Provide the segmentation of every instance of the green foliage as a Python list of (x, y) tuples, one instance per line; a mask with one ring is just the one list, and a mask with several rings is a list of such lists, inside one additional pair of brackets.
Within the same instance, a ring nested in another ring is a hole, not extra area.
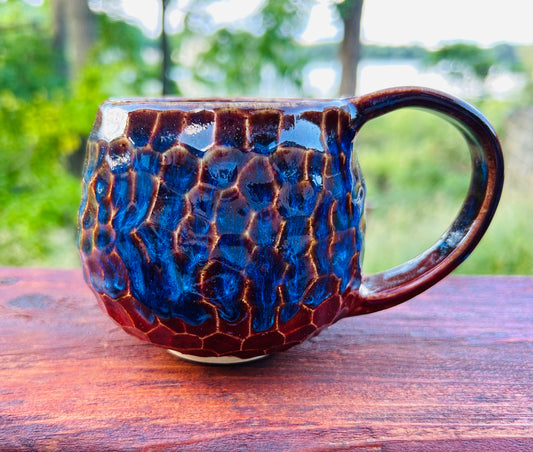
[[(154, 65), (143, 64), (141, 55), (147, 40), (139, 29), (121, 22), (115, 22), (102, 15), (97, 18), (101, 38), (92, 50), (89, 63), (77, 79), (69, 83), (59, 75), (59, 60), (52, 47), (52, 37), (47, 7), (32, 7), (23, 2), (0, 3), (0, 34), (2, 41), (0, 48), (0, 141), (2, 148), (0, 155), (0, 265), (78, 265), (75, 247), (76, 214), (80, 197), (79, 167), (73, 168), (73, 173), (67, 170), (72, 154), (83, 154), (85, 142), (99, 104), (112, 94), (116, 96), (142, 94), (143, 83), (155, 76)], [(9, 18), (15, 18), (13, 22), (6, 26)]]
[(53, 49), (52, 39), (49, 33), (45, 15), (36, 13), (36, 8), (19, 1), (11, 1), (0, 3), (0, 89), (8, 89), (18, 97), (28, 100), (35, 94), (46, 92), (64, 87), (66, 80), (57, 74), (56, 68), (61, 64), (61, 59)]
[[(377, 119), (365, 125), (356, 140), (355, 148), (367, 183), (367, 229), (365, 250), (364, 271), (370, 273), (383, 270), (411, 259), (432, 245), (451, 223), (463, 201), (470, 180), (470, 163), (467, 147), (457, 130), (438, 117), (414, 110), (402, 110)], [(523, 190), (506, 188), (494, 219), (487, 233), (471, 256), (458, 268), (457, 273), (482, 274), (532, 274), (533, 244), (527, 237), (533, 236), (531, 221), (533, 214), (533, 195), (527, 187)], [(501, 130), (510, 108), (509, 104), (492, 101), (479, 105), (494, 124), (497, 130)]]
[[(200, 0), (191, 5), (185, 18), (183, 30), (170, 37), (174, 49), (172, 61), (178, 68), (201, 86), (203, 92), (207, 91), (220, 95), (221, 89), (226, 94), (256, 94), (262, 79), (262, 68), (269, 67), (274, 71), (276, 76), (293, 84), (296, 90), (302, 83), (302, 70), (307, 60), (300, 50), (296, 38), (305, 23), (312, 1), (308, 0), (266, 0), (250, 20), (222, 27), (214, 22), (212, 17), (206, 12), (206, 8), (213, 0)], [(178, 80), (177, 92), (187, 92), (187, 84)]]
[(356, 2), (357, 3), (364, 1), (362, 0), (342, 0), (344, 1), (339, 1), (335, 3), (336, 8), (341, 18), (343, 19), (349, 15), (349, 12)]
[(533, 104), (533, 44), (528, 46), (522, 46), (516, 50), (519, 55), (522, 71), (526, 78), (526, 85), (520, 101), (521, 105), (529, 105)]
[[(98, 39), (90, 54), (89, 62), (75, 80), (66, 80), (60, 75), (63, 62), (54, 50), (48, 1), (36, 8), (21, 0), (0, 1), (0, 210), (0, 265), (76, 266), (78, 261), (75, 243), (75, 224), (80, 195), (79, 166), (69, 171), (75, 156), (81, 155), (98, 106), (108, 96), (159, 95), (160, 54), (157, 42), (148, 38), (136, 27), (101, 13), (97, 18)], [(402, 111), (374, 121), (365, 126), (355, 145), (369, 186), (365, 272), (376, 271), (407, 260), (429, 246), (450, 223), (461, 203), (468, 184), (470, 166), (464, 143), (454, 128), (427, 114)], [(315, 48), (299, 46), (296, 37), (306, 22), (313, 0), (265, 0), (252, 17), (232, 24), (217, 24), (206, 10), (213, 0), (197, 0), (191, 2), (182, 28), (170, 36), (176, 92), (191, 95), (257, 95), (266, 68), (279, 80), (299, 91), (303, 66), (315, 57), (329, 59), (337, 50), (330, 44)], [(507, 189), (493, 223), (482, 243), (459, 271), (471, 273), (530, 273), (533, 252), (530, 239), (533, 204), (529, 190)], [(471, 71), (482, 78), (494, 66), (531, 72), (530, 48), (517, 56), (514, 48), (502, 45), (491, 49), (477, 49), (461, 46), (433, 54), (432, 65), (443, 60), (452, 61), (458, 71)], [(422, 58), (428, 51), (418, 47), (407, 48), (363, 46), (363, 56), (370, 58)], [(480, 107), (500, 130), (509, 106), (494, 102), (486, 102)], [(473, 70), (473, 57), (480, 59)]]
[(0, 157), (0, 246), (3, 264), (18, 265), (39, 262), (41, 257), (52, 252), (51, 244), (47, 239), (48, 235), (59, 227), (70, 230), (69, 236), (64, 237), (71, 244), (74, 233), (72, 229), (79, 196), (79, 179), (68, 174), (63, 163), (68, 153), (80, 146), (79, 136), (71, 130), (70, 125), (65, 119), (65, 110), (60, 99), (50, 100), (39, 96), (30, 101), (25, 101), (16, 97), (10, 91), (2, 91), (0, 95), (0, 141), (3, 147)]
[(427, 54), (427, 62), (432, 65), (439, 64), (445, 64), (449, 73), (463, 77), (470, 72), (476, 77), (483, 80), (487, 77), (491, 69), (496, 67), (516, 71), (521, 70), (520, 60), (514, 48), (510, 45), (502, 44), (488, 49), (482, 48), (474, 44), (463, 42), (459, 42), (447, 45)]
[[(90, 60), (86, 66), (81, 78), (81, 84), (89, 84), (88, 89), (100, 91), (104, 97), (111, 97), (149, 95), (158, 95), (159, 85), (158, 59), (154, 62), (146, 61), (145, 52), (157, 53), (158, 49), (154, 42), (145, 36), (139, 28), (118, 20), (114, 20), (105, 14), (97, 14), (98, 39), (92, 49)], [(150, 81), (154, 82), (156, 90), (150, 90), (147, 86)]]
[(428, 55), (428, 50), (419, 45), (399, 46), (387, 46), (371, 44), (364, 44), (362, 47), (362, 58), (375, 59), (395, 59), (418, 60), (424, 61)]

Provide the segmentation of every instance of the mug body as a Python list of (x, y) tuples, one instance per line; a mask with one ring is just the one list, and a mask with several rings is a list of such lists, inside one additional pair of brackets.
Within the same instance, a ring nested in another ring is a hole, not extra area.
[(79, 245), (85, 277), (105, 311), (129, 333), (149, 342), (195, 357), (231, 357), (247, 359), (281, 351), (299, 343), (342, 317), (350, 308), (342, 294), (357, 291), (361, 280), (360, 259), (363, 238), (364, 182), (353, 154), (355, 107), (346, 101), (133, 99), (105, 102), (100, 108), (88, 142), (79, 219)]

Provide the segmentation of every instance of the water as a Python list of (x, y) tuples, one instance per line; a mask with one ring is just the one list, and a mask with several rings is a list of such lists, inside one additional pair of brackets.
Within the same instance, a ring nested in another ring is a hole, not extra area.
[[(416, 60), (379, 60), (365, 59), (360, 62), (358, 68), (358, 76), (357, 95), (368, 93), (381, 89), (397, 86), (418, 86), (436, 89), (461, 97), (470, 99), (488, 95), (497, 98), (506, 98), (519, 92), (524, 86), (526, 81), (522, 75), (509, 72), (491, 72), (484, 83), (472, 77), (465, 77), (453, 76), (443, 71), (436, 66), (429, 67)], [(336, 97), (340, 79), (341, 69), (339, 63), (315, 62), (308, 65), (304, 70), (304, 87), (313, 97)]]

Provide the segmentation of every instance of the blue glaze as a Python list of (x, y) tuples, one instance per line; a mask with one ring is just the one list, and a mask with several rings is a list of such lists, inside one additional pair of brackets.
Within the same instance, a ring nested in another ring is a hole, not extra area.
[(129, 233), (129, 231), (124, 231), (118, 230), (115, 242), (115, 246), (127, 269), (133, 295), (137, 297), (145, 303), (151, 302), (144, 296), (146, 293), (145, 278), (142, 272), (143, 270), (143, 256), (139, 249), (135, 246)]
[(253, 144), (253, 151), (258, 154), (265, 155), (269, 155), (273, 153), (276, 149), (278, 144), (276, 138), (272, 139), (272, 138), (268, 136), (264, 136), (263, 138), (256, 138)]
[(277, 178), (281, 184), (286, 183), (291, 184), (295, 184), (303, 178), (303, 166), (301, 163), (305, 155), (299, 148), (294, 150), (280, 152), (274, 154), (271, 159), (273, 169), (275, 170)]
[(210, 220), (214, 214), (215, 206), (214, 198), (218, 191), (216, 188), (207, 186), (199, 186), (190, 191), (188, 197), (192, 214), (197, 217), (201, 217), (203, 219)]
[(106, 156), (106, 160), (112, 173), (118, 175), (126, 173), (129, 169), (131, 165), (131, 155), (128, 151), (124, 153), (111, 153)]
[(215, 125), (212, 119), (204, 112), (200, 112), (199, 117), (194, 118), (191, 122), (179, 135), (179, 141), (193, 154), (199, 157), (203, 155), (207, 147), (213, 142), (214, 134), (214, 127)]
[(233, 268), (240, 270), (244, 268), (250, 256), (251, 251), (250, 246), (239, 234), (223, 234), (217, 242), (216, 248), (220, 253), (220, 258), (229, 264)]
[(179, 158), (175, 164), (167, 165), (162, 173), (162, 182), (164, 182), (169, 189), (179, 193), (184, 193), (190, 190), (195, 184), (198, 173), (198, 163), (196, 158), (192, 155), (188, 153), (185, 154), (181, 153)]
[[(184, 263), (184, 270), (194, 276), (208, 260), (212, 244), (212, 240), (209, 234), (205, 233), (205, 234), (197, 232), (193, 229), (194, 223), (185, 225), (179, 229), (177, 251), (187, 257), (186, 265)], [(196, 222), (201, 224), (201, 219)], [(209, 222), (204, 223), (209, 227)]]
[(303, 216), (289, 218), (285, 223), (285, 226), (281, 234), (280, 249), (283, 255), (289, 262), (293, 262), (300, 255), (306, 252), (307, 246), (309, 242), (308, 218)]
[(297, 216), (309, 216), (313, 212), (317, 198), (317, 193), (309, 183), (303, 182), (304, 183), (292, 184), (283, 184), (280, 191), (278, 202), (278, 212), (285, 218), (289, 218)]
[(278, 303), (276, 287), (280, 284), (283, 270), (279, 257), (275, 253), (270, 247), (261, 247), (253, 254), (252, 258), (245, 269), (245, 273), (252, 283), (253, 289), (251, 292), (254, 310), (253, 314), (252, 327), (255, 331), (266, 331), (273, 325), (274, 319), (275, 309)]
[(340, 239), (332, 246), (333, 249), (331, 261), (331, 270), (341, 281), (340, 287), (341, 293), (345, 289), (351, 277), (350, 262), (356, 251), (356, 246), (350, 234), (343, 234)]
[(190, 218), (187, 224), (191, 232), (198, 237), (204, 237), (205, 235), (206, 240), (209, 239), (208, 234), (211, 227), (211, 223), (208, 219), (201, 216), (197, 216)]
[(330, 282), (330, 278), (325, 278), (320, 278), (313, 284), (308, 292), (303, 299), (303, 303), (308, 306), (313, 308), (318, 306), (321, 302), (325, 300), (334, 294), (331, 283)]
[(334, 229), (338, 231), (344, 231), (351, 227), (355, 227), (354, 221), (353, 210), (353, 204), (349, 201), (348, 197), (343, 198), (339, 199), (335, 204), (333, 209), (333, 213), (332, 217)]
[[(128, 288), (132, 296), (162, 318), (179, 318), (191, 325), (200, 325), (212, 317), (212, 308), (226, 322), (238, 322), (250, 314), (252, 332), (266, 332), (277, 322), (288, 322), (300, 311), (302, 304), (314, 309), (326, 299), (346, 288), (351, 279), (352, 258), (361, 248), (362, 232), (360, 227), (364, 189), (352, 187), (360, 187), (358, 166), (350, 167), (352, 131), (339, 133), (334, 112), (324, 120), (326, 130), (321, 130), (318, 111), (304, 117), (300, 113), (284, 116), (271, 115), (272, 125), (254, 124), (241, 127), (235, 136), (217, 128), (213, 111), (192, 112), (182, 123), (179, 114), (172, 128), (157, 122), (155, 116), (144, 116), (142, 127), (131, 130), (129, 137), (116, 137), (111, 144), (93, 144), (85, 168), (84, 179), (93, 186), (94, 196), (90, 197), (85, 189), (80, 210), (80, 249), (83, 256), (91, 256), (90, 276), (94, 289), (113, 298), (122, 296)], [(223, 125), (232, 127), (232, 115), (224, 112)], [(256, 127), (257, 136), (248, 137), (243, 134)], [(277, 131), (278, 120), (286, 126)], [(151, 138), (147, 130), (157, 129)]]
[[(305, 260), (299, 259), (294, 259), (290, 266), (285, 278), (286, 292), (286, 303), (290, 306), (298, 306), (305, 291), (311, 281), (311, 278)], [(296, 309), (288, 308), (288, 312), (284, 313), (286, 317), (289, 313), (294, 311), (294, 315), (298, 310)]]
[(179, 318), (192, 325), (200, 325), (211, 317), (200, 304), (201, 297), (198, 283), (194, 277), (194, 273), (189, 270), (189, 262), (186, 260), (168, 256), (161, 261), (163, 279), (167, 287), (166, 293), (168, 298), (153, 303), (154, 309), (158, 313), (158, 305), (162, 302), (169, 307), (170, 313), (169, 317)]
[(238, 192), (233, 192), (231, 197), (222, 197), (218, 205), (216, 215), (216, 224), (218, 234), (242, 233), (247, 225), (251, 210), (246, 200), (239, 196)]
[(102, 255), (100, 261), (101, 267), (104, 271), (104, 281), (102, 287), (103, 292), (112, 298), (121, 296), (124, 292), (127, 286), (127, 282), (126, 277), (116, 265), (115, 262), (106, 255)]
[(299, 312), (300, 308), (299, 304), (293, 303), (291, 304), (286, 304), (282, 306), (280, 313), (280, 318), (281, 322), (287, 322), (290, 320)]
[(172, 231), (176, 229), (182, 218), (182, 214), (186, 204), (183, 195), (175, 193), (176, 192), (170, 190), (164, 183), (159, 186), (158, 197), (163, 201), (155, 206), (151, 214), (152, 220), (156, 222), (163, 228)]
[(171, 317), (179, 318), (192, 325), (201, 325), (207, 320), (211, 318), (211, 315), (200, 305), (201, 297), (195, 293), (190, 292), (188, 293), (184, 293), (182, 297), (183, 302), (182, 306), (177, 309), (179, 305), (171, 305)]
[(87, 183), (92, 175), (93, 175), (96, 169), (100, 167), (106, 155), (107, 149), (105, 145), (96, 143), (93, 143), (92, 147), (88, 147), (87, 157), (84, 162), (83, 169), (83, 179), (84, 183)]
[(337, 173), (330, 176), (326, 176), (324, 182), (324, 186), (331, 194), (335, 199), (339, 199), (343, 197), (346, 193), (346, 181), (344, 177), (343, 177), (341, 173)]
[(210, 163), (207, 167), (207, 183), (219, 188), (226, 188), (234, 182), (237, 176), (239, 162), (236, 160), (220, 160)]
[(356, 129), (352, 127), (344, 127), (341, 132), (339, 141), (342, 152), (346, 155), (350, 157), (352, 150), (353, 142), (356, 133)]
[(313, 254), (319, 275), (325, 275), (329, 274), (330, 270), (329, 245), (329, 237), (327, 237), (317, 241), (313, 249)]
[(130, 140), (132, 141), (135, 147), (142, 147), (148, 144), (150, 138), (151, 130), (146, 126), (139, 126), (131, 128), (129, 135)]
[(167, 129), (166, 130), (162, 130), (157, 134), (152, 142), (152, 146), (155, 151), (161, 153), (166, 151), (177, 141), (178, 135), (175, 131)]
[(139, 152), (134, 155), (132, 167), (133, 166), (134, 171), (145, 172), (155, 175), (158, 174), (160, 167), (160, 161), (159, 157), (156, 153), (150, 152)]
[(336, 132), (337, 131), (330, 131), (326, 136), (326, 141), (328, 153), (332, 154), (330, 155), (336, 156), (341, 152), (345, 152), (345, 151), (338, 141), (338, 136)]
[(251, 207), (256, 210), (261, 210), (268, 207), (271, 207), (276, 194), (277, 188), (274, 175), (268, 159), (263, 157), (255, 159), (245, 167), (240, 175), (238, 183), (238, 187), (240, 191), (246, 199)]
[(280, 145), (287, 147), (291, 147), (311, 149), (320, 152), (324, 152), (324, 147), (321, 140), (321, 131), (320, 127), (312, 122), (297, 116), (295, 119), (294, 123), (291, 127), (283, 128), (280, 134)]
[(90, 229), (95, 223), (95, 215), (94, 208), (95, 207), (91, 206), (83, 213), (82, 220), (82, 227), (86, 229)]
[(115, 206), (116, 212), (112, 221), (113, 228), (119, 232), (121, 228), (126, 214), (126, 207), (129, 203), (131, 186), (130, 185), (127, 175), (116, 176), (112, 190), (111, 197), (113, 205)]
[(328, 216), (329, 211), (333, 202), (332, 196), (330, 194), (326, 194), (320, 201), (317, 206), (315, 217), (313, 223), (313, 228), (316, 239), (320, 240), (324, 239), (329, 236), (332, 232), (332, 228), (329, 223)]
[(252, 224), (250, 230), (250, 238), (256, 243), (261, 246), (272, 246), (276, 239), (278, 231), (274, 221), (275, 214), (273, 210), (269, 209), (265, 209), (257, 213), (255, 220)]
[(153, 180), (150, 174), (143, 172), (138, 172), (137, 175), (135, 187), (135, 203), (130, 203), (127, 208), (127, 214), (124, 220), (124, 227), (131, 229), (140, 225), (147, 217), (152, 200), (153, 192)]
[(244, 187), (244, 193), (250, 205), (255, 209), (260, 210), (267, 207), (271, 205), (275, 195), (275, 186), (273, 182), (248, 182)]
[(308, 162), (308, 170), (309, 180), (314, 190), (318, 192), (323, 190), (324, 179), (322, 173), (322, 169), (324, 165), (324, 155), (317, 152), (312, 152), (308, 157), (307, 164)]
[(97, 203), (101, 203), (106, 195), (107, 195), (109, 188), (109, 179), (106, 177), (102, 175), (98, 175), (96, 179), (95, 188), (95, 196)]
[[(172, 264), (169, 243), (172, 239), (170, 234), (166, 231), (147, 227), (139, 228), (137, 233), (143, 240), (149, 259), (139, 250), (129, 234), (124, 231), (118, 235), (116, 242), (117, 249), (125, 264), (130, 278), (132, 294), (153, 310), (158, 315), (164, 318), (175, 317), (181, 318), (192, 325), (198, 325), (204, 322), (209, 316), (199, 303), (200, 297), (196, 286), (190, 277), (182, 277)], [(189, 269), (183, 269), (189, 274)]]
[(109, 231), (104, 228), (100, 228), (96, 229), (97, 233), (96, 232), (95, 243), (96, 247), (100, 249), (101, 250), (103, 250), (111, 245), (112, 245), (112, 241), (113, 239), (112, 235)]
[(150, 262), (159, 262), (166, 261), (170, 256), (172, 248), (173, 237), (172, 232), (157, 225), (145, 223), (136, 228), (136, 234), (142, 241)]
[(211, 302), (215, 304), (218, 308), (222, 318), (227, 321), (234, 322), (238, 320), (242, 313), (242, 309), (240, 305), (240, 300), (244, 287), (243, 275), (222, 264), (217, 266), (216, 271), (212, 272), (207, 272), (210, 274), (204, 278), (204, 296)]
[(84, 237), (80, 234), (78, 237), (78, 245), (83, 254), (88, 254), (91, 252), (93, 245), (92, 241), (91, 236)]

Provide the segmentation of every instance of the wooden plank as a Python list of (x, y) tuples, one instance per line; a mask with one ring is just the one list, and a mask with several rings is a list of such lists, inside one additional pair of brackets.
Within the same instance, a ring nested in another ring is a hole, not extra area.
[(190, 450), (480, 450), (533, 450), (533, 277), (451, 277), (410, 302), (380, 313), (342, 320), (317, 337), (289, 351), (258, 362), (232, 367), (205, 366), (177, 360), (165, 351), (128, 336), (100, 311), (78, 270), (0, 268), (0, 449), (79, 450), (169, 449)]

